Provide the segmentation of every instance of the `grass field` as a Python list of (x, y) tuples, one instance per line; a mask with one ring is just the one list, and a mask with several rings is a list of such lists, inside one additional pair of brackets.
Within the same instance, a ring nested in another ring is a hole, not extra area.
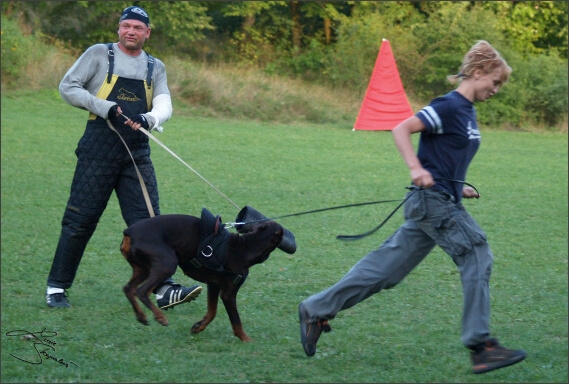
[[(69, 296), (73, 308), (66, 310), (47, 309), (44, 296), (46, 280), (55, 249), (75, 163), (74, 149), (83, 131), (86, 113), (66, 105), (54, 91), (2, 94), (1, 139), (2, 244), (1, 287), (1, 382), (505, 382), (564, 383), (568, 382), (567, 347), (568, 294), (567, 213), (567, 134), (484, 131), (482, 147), (472, 165), (467, 179), (481, 192), (481, 199), (464, 203), (488, 234), (495, 257), (491, 287), (493, 333), (508, 347), (526, 349), (529, 357), (521, 364), (481, 375), (472, 375), (467, 350), (460, 344), (461, 288), (458, 273), (450, 258), (438, 248), (396, 288), (381, 293), (340, 314), (330, 323), (335, 330), (321, 337), (317, 354), (308, 359), (300, 346), (297, 307), (302, 299), (336, 282), (359, 259), (382, 242), (402, 221), (400, 212), (378, 232), (358, 242), (336, 241), (337, 234), (358, 234), (377, 226), (395, 205), (374, 205), (286, 218), (280, 222), (295, 234), (299, 250), (292, 256), (277, 249), (265, 263), (254, 267), (238, 298), (243, 325), (253, 342), (244, 344), (234, 337), (222, 306), (217, 319), (200, 335), (190, 335), (191, 325), (205, 313), (205, 291), (196, 302), (165, 312), (171, 324), (166, 328), (153, 321), (148, 328), (138, 323), (121, 289), (132, 272), (118, 250), (124, 225), (114, 196), (88, 246)], [(193, 117), (183, 105), (175, 105), (175, 116), (157, 137), (238, 205), (250, 205), (268, 217), (351, 203), (403, 197), (409, 176), (388, 132), (352, 132), (349, 126), (287, 125)], [(160, 188), (162, 213), (198, 214), (203, 206), (227, 221), (234, 221), (237, 209), (163, 149), (152, 143), (153, 156)], [(49, 351), (49, 357), (38, 352), (21, 334), (44, 331), (43, 344), (36, 349)], [(194, 283), (179, 272), (174, 279), (187, 285)]]

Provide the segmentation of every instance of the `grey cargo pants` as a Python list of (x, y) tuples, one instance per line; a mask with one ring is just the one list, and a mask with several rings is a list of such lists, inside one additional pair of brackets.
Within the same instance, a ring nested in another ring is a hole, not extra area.
[(312, 319), (333, 319), (339, 311), (349, 308), (384, 289), (392, 288), (404, 279), (428, 254), (437, 244), (450, 256), (459, 269), (463, 290), (462, 341), (467, 348), (485, 341), (489, 338), (490, 303), (489, 284), (493, 259), (493, 255), (487, 243), (485, 234), (476, 222), (465, 210), (461, 204), (455, 204), (455, 198), (443, 192), (427, 189), (421, 189), (408, 192), (413, 194), (404, 205), (406, 222), (377, 249), (370, 252), (360, 260), (334, 285), (306, 299), (302, 304)]

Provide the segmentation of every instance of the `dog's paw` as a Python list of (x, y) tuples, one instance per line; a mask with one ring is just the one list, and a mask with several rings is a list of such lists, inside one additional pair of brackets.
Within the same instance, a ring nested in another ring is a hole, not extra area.
[(155, 318), (157, 322), (164, 326), (168, 326), (170, 324), (165, 316), (160, 316)]
[(148, 326), (149, 324), (148, 320), (145, 318), (138, 318), (137, 320), (144, 325)]
[(192, 326), (191, 331), (192, 334), (196, 334), (199, 333), (205, 329), (204, 325), (203, 327), (201, 321), (196, 323)]
[(248, 343), (252, 342), (252, 340), (248, 335), (244, 335), (242, 336), (238, 336), (242, 342), (244, 342)]

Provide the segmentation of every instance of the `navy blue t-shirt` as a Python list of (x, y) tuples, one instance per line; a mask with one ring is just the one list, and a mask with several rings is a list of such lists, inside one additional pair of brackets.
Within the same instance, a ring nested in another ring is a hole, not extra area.
[[(421, 133), (417, 155), (423, 167), (431, 173), (434, 178), (442, 178), (465, 181), (468, 167), (480, 145), (481, 138), (477, 123), (476, 110), (473, 103), (458, 92), (454, 90), (443, 96), (437, 98), (415, 115), (426, 125), (426, 130)], [(459, 183), (440, 180), (435, 180), (435, 184), (432, 189), (445, 191), (454, 196), (457, 202), (461, 202), (463, 185)]]

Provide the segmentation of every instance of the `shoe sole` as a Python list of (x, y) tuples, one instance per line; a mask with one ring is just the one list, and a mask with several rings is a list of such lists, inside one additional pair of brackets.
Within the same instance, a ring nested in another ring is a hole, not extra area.
[(491, 371), (497, 369), (502, 368), (513, 365), (524, 360), (526, 356), (525, 351), (524, 353), (512, 359), (499, 362), (492, 363), (486, 364), (480, 364), (472, 368), (474, 374), (479, 374)]
[(306, 340), (308, 331), (308, 327), (307, 320), (303, 315), (308, 315), (301, 302), (298, 308), (299, 317), (300, 325), (300, 329), (301, 343), (303, 347), (305, 354), (309, 357), (315, 356), (316, 351), (316, 345), (313, 349), (309, 349)]
[(71, 306), (69, 302), (65, 299), (65, 300), (60, 302), (56, 301), (55, 301), (52, 303), (51, 304), (48, 298), (46, 301), (47, 306), (50, 308), (70, 308)]
[(195, 299), (199, 296), (203, 288), (200, 286), (198, 287), (192, 291), (181, 300), (177, 302), (166, 305), (167, 306), (160, 307), (160, 309), (168, 309), (180, 304), (193, 301)]

